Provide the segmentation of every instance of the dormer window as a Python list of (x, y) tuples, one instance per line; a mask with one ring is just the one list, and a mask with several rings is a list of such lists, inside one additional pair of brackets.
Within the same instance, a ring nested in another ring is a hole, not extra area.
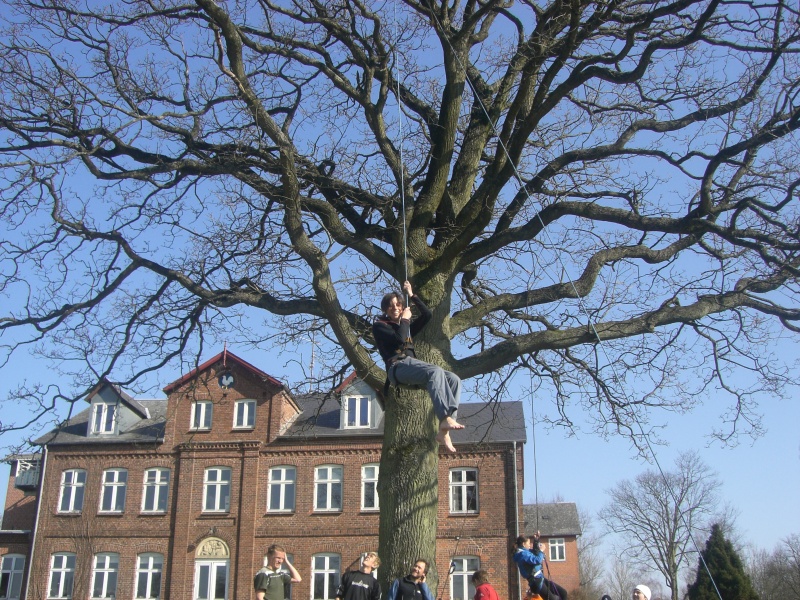
[(366, 396), (348, 396), (344, 398), (343, 406), (344, 416), (344, 428), (370, 428), (370, 398)]
[(92, 414), (92, 433), (99, 434), (105, 434), (114, 433), (114, 429), (116, 412), (116, 404), (109, 404), (100, 402), (93, 405)]

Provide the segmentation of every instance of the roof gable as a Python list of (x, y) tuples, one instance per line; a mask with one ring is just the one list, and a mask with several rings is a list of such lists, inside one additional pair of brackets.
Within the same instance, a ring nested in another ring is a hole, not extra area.
[(233, 363), (260, 379), (268, 382), (280, 388), (285, 388), (284, 384), (275, 378), (257, 368), (226, 349), (200, 365), (183, 375), (178, 379), (164, 387), (163, 390), (166, 394), (169, 394), (185, 383), (195, 378), (202, 373), (210, 369), (218, 363), (221, 362), (226, 365)]

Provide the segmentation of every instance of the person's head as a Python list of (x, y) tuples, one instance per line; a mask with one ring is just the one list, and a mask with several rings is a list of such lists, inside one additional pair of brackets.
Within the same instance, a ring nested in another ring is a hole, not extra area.
[(415, 580), (419, 580), (425, 577), (428, 573), (429, 565), (427, 561), (423, 559), (417, 559), (415, 563), (411, 570), (410, 574), (410, 578)]
[(369, 572), (376, 569), (380, 566), (381, 562), (379, 557), (376, 552), (368, 552), (362, 560), (362, 569), (368, 569), (368, 573)]
[(381, 310), (386, 316), (393, 320), (399, 319), (405, 307), (405, 300), (403, 296), (400, 292), (394, 291), (384, 295), (381, 301)]
[(284, 548), (277, 544), (272, 544), (267, 551), (267, 566), (273, 569), (279, 568), (286, 560), (286, 553)]
[(649, 587), (643, 584), (639, 584), (635, 586), (632, 594), (633, 600), (651, 600), (651, 591)]
[(532, 536), (521, 535), (516, 538), (515, 544), (519, 548), (531, 549), (535, 542), (535, 538)]
[(472, 581), (475, 587), (489, 582), (489, 578), (487, 570), (480, 569), (482, 570), (475, 571), (472, 576)]

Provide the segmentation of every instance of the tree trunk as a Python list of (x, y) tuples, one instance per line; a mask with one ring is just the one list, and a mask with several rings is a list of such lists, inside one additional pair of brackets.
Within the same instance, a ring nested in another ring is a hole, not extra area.
[(426, 390), (411, 390), (393, 386), (385, 400), (385, 429), (378, 485), (380, 502), (379, 551), (382, 562), (379, 572), (384, 594), (394, 579), (408, 574), (415, 561), (420, 558), (428, 560), (430, 569), (426, 580), (431, 589), (436, 589), (437, 575), (435, 566), (438, 499), (438, 445), (434, 439), (438, 425)]

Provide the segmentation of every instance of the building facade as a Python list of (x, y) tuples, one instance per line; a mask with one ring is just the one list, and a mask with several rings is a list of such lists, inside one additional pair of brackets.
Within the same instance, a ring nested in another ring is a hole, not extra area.
[[(361, 554), (376, 549), (380, 501), (377, 491), (384, 413), (374, 391), (352, 376), (331, 393), (294, 396), (282, 383), (229, 352), (221, 353), (165, 388), (166, 400), (136, 400), (108, 382), (100, 382), (86, 398), (89, 407), (59, 428), (40, 438), (41, 455), (9, 457), (12, 467), (0, 545), (3, 567), (0, 598), (58, 599), (77, 598), (252, 599), (252, 581), (271, 543), (282, 544), (304, 580), (292, 588), (292, 599), (333, 599), (341, 571), (358, 564)], [(458, 417), (468, 428), (453, 434), (457, 454), (440, 454), (436, 569), (440, 577), (436, 597), (463, 600), (473, 597), (469, 577), (478, 568), (487, 569), (501, 597), (518, 598), (522, 590), (510, 556), (514, 537), (522, 527), (523, 449), (525, 430), (521, 402), (463, 404)]]

